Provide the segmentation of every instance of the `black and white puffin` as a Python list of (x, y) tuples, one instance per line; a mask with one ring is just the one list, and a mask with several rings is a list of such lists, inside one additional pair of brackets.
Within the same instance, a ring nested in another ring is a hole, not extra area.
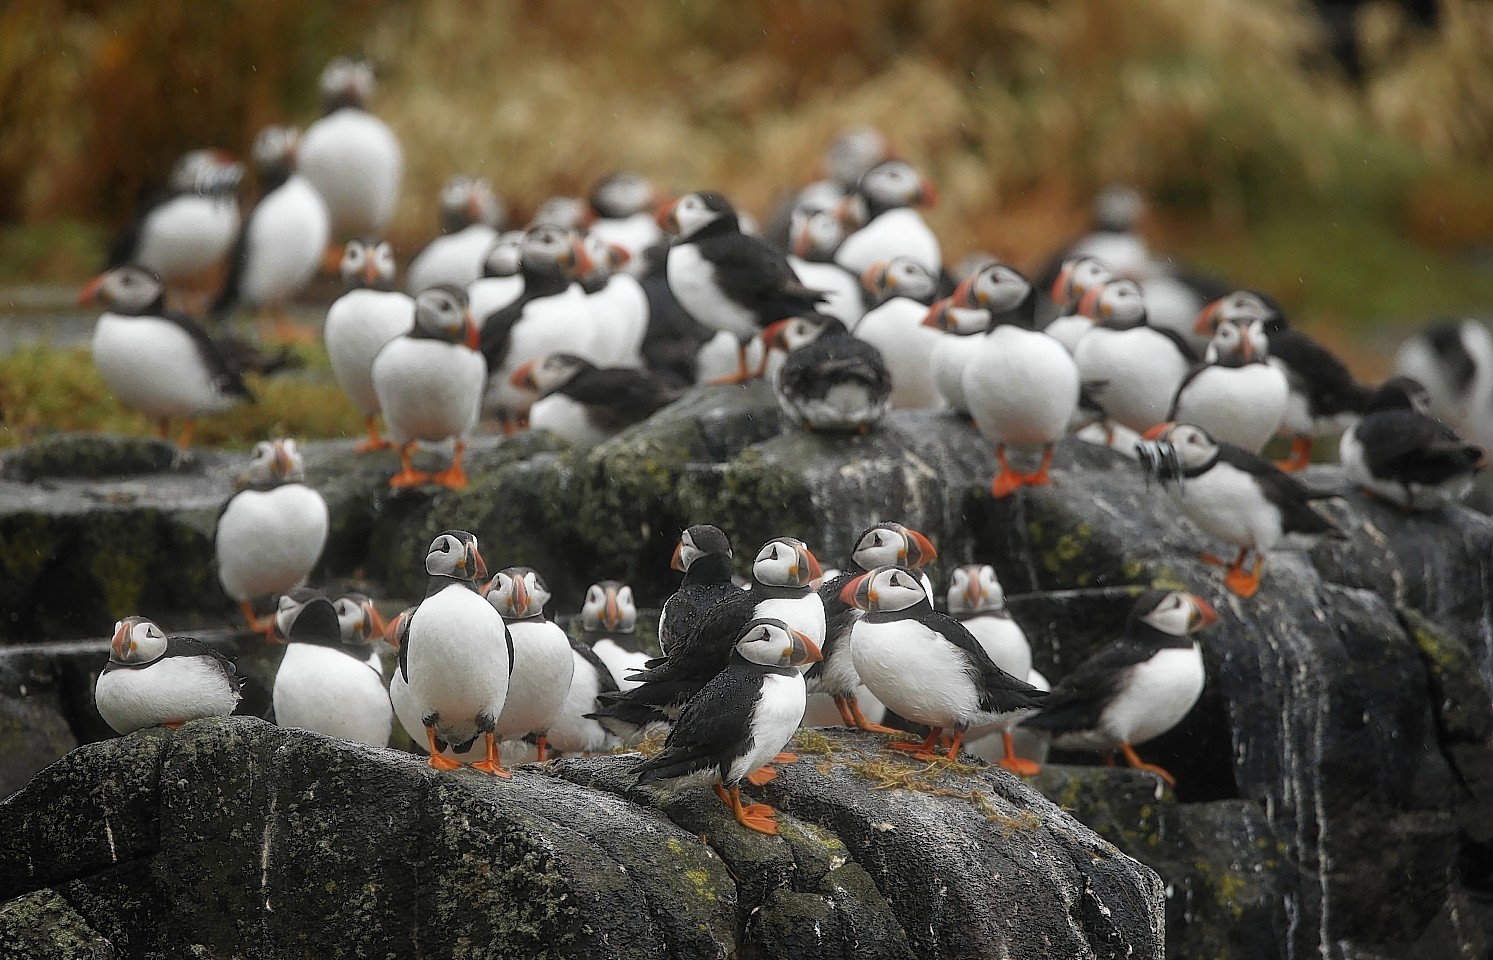
[(319, 78), (324, 115), (306, 130), (300, 149), (301, 169), (327, 203), (334, 237), (383, 236), (396, 209), (402, 181), (403, 159), (399, 141), (385, 123), (366, 109), (376, 83), (371, 65), (362, 59), (338, 57), (330, 61)]
[(1175, 786), (1175, 779), (1163, 768), (1142, 761), (1134, 748), (1175, 727), (1191, 710), (1201, 695), (1205, 681), (1201, 651), (1194, 636), (1217, 621), (1218, 615), (1205, 600), (1184, 591), (1148, 590), (1141, 594), (1129, 614), (1123, 636), (1093, 654), (1055, 686), (1041, 712), (1022, 721), (1022, 725), (1051, 733), (1054, 745), (1063, 749), (1120, 750), (1131, 767), (1157, 774), (1169, 785)]
[(954, 732), (946, 758), (955, 759), (968, 729), (1007, 724), (1025, 712), (1042, 706), (1046, 694), (1023, 679), (1009, 675), (996, 665), (976, 638), (958, 620), (935, 610), (920, 574), (904, 566), (884, 566), (854, 578), (841, 589), (841, 600), (866, 612), (852, 627), (851, 650), (855, 668), (865, 686), (898, 715), (931, 728), (922, 743), (892, 742), (892, 748), (911, 752), (920, 759), (933, 759), (933, 749), (946, 729)]
[(666, 599), (661, 608), (658, 626), (658, 639), (660, 648), (665, 658), (682, 645), (684, 639), (696, 630), (703, 615), (713, 606), (737, 590), (732, 578), (732, 547), (725, 533), (713, 525), (696, 523), (683, 531), (671, 557), (670, 568), (684, 573), (680, 588)]
[(497, 238), (504, 212), (501, 202), (485, 178), (457, 175), (448, 179), (441, 189), (439, 200), (439, 217), (441, 234), (424, 247), (410, 262), (406, 275), (406, 289), (412, 295), (441, 284), (467, 286), (483, 276), (486, 256)]
[(1383, 383), (1370, 398), (1359, 421), (1344, 432), (1338, 451), (1346, 479), (1372, 495), (1410, 511), (1427, 511), (1465, 499), (1486, 459), (1483, 449), (1464, 440), (1451, 426), (1429, 415), (1430, 400), (1421, 384), (1407, 377), (1395, 377)]
[[(1051, 483), (1049, 472), (1055, 444), (1064, 436), (1078, 407), (1080, 384), (1079, 368), (1066, 348), (1054, 338), (1035, 330), (1036, 290), (1021, 273), (1003, 264), (992, 264), (962, 281), (952, 298), (957, 305), (991, 312), (989, 330), (974, 344), (962, 380), (964, 398), (978, 431), (994, 447), (1001, 471), (992, 479), (991, 492), (996, 499), (1009, 496), (1023, 486), (1041, 486)], [(1017, 471), (1007, 459), (1009, 450), (1030, 454), (1041, 452), (1041, 463), (1036, 471)]]
[(679, 304), (702, 326), (734, 336), (738, 344), (737, 382), (763, 375), (766, 360), (753, 372), (748, 371), (747, 344), (772, 322), (813, 311), (824, 294), (801, 283), (782, 254), (758, 238), (743, 233), (736, 211), (722, 195), (710, 191), (687, 194), (659, 212), (660, 223), (677, 237), (667, 253), (666, 274), (669, 287)]
[(1079, 312), (1079, 305), (1089, 292), (1116, 278), (1109, 266), (1100, 259), (1090, 256), (1079, 256), (1062, 261), (1050, 290), (1050, 297), (1060, 313), (1044, 327), (1043, 331), (1063, 344), (1071, 354), (1076, 348), (1079, 340), (1094, 327), (1094, 319)]
[(226, 502), (218, 517), (214, 539), (219, 579), (228, 596), (237, 601), (251, 631), (263, 631), (273, 640), (273, 619), (259, 620), (253, 613), (253, 600), (282, 593), (302, 584), (319, 561), (328, 536), (330, 517), (325, 499), (305, 482), (305, 463), (293, 438), (258, 442), (252, 452), (249, 465), (237, 478), (236, 491)]
[(244, 219), (225, 286), (212, 306), (213, 315), (223, 320), (239, 303), (260, 310), (261, 333), (271, 333), (264, 321), (273, 320), (275, 334), (283, 338), (303, 338), (303, 334), (291, 325), (285, 308), (303, 290), (320, 268), (331, 233), (326, 203), (316, 187), (298, 171), (298, 134), (292, 126), (269, 126), (258, 133), (251, 152), (262, 181), (260, 199)]
[(1095, 401), (1106, 419), (1140, 433), (1164, 420), (1179, 386), (1199, 360), (1188, 342), (1174, 330), (1149, 326), (1143, 291), (1134, 280), (1116, 279), (1090, 290), (1081, 301), (1078, 312), (1094, 319), (1094, 327), (1079, 339), (1072, 356), (1078, 366), (1085, 395)]
[(388, 745), (394, 713), (380, 672), (369, 664), (364, 644), (344, 645), (338, 609), (321, 592), (307, 588), (296, 588), (281, 596), (274, 618), (274, 630), (288, 644), (275, 675), (272, 695), (275, 723), (377, 747)]
[(972, 338), (988, 332), (992, 319), (989, 309), (962, 307), (950, 297), (937, 301), (931, 305), (922, 322), (923, 326), (937, 331), (940, 335), (934, 344), (929, 358), (934, 385), (946, 405), (955, 412), (968, 416), (969, 408), (963, 390), (963, 376), (980, 341)]
[(519, 298), (525, 287), (522, 271), (521, 254), (525, 231), (509, 230), (498, 235), (484, 252), (481, 277), (467, 285), (470, 309), (480, 329), (486, 318)]
[(590, 355), (598, 366), (644, 368), (643, 346), (647, 338), (650, 319), (650, 306), (647, 294), (638, 278), (624, 269), (631, 256), (623, 248), (603, 242), (597, 234), (587, 234), (582, 241), (592, 266), (592, 272), (580, 280), (592, 315)]
[[(390, 489), (400, 489), (432, 482), (454, 489), (463, 489), (468, 481), (461, 464), (467, 433), (476, 425), (487, 378), (487, 365), (479, 349), (478, 332), (468, 311), (465, 291), (458, 287), (442, 286), (424, 291), (415, 298), (413, 329), (389, 341), (375, 357), (371, 370), (372, 382), (389, 432), (399, 444), (402, 470), (390, 479)], [(440, 442), (454, 439), (454, 453), (447, 470), (431, 474), (415, 470), (410, 457), (416, 442)]]
[(820, 313), (838, 318), (852, 331), (865, 312), (865, 296), (858, 277), (833, 261), (833, 256), (845, 237), (844, 226), (831, 211), (797, 208), (791, 215), (789, 225), (789, 248), (788, 263), (803, 285), (824, 292), (824, 302), (819, 308)]
[(1219, 323), (1225, 319), (1247, 322), (1261, 318), (1269, 341), (1270, 363), (1286, 374), (1290, 393), (1278, 433), (1290, 441), (1290, 457), (1277, 466), (1289, 472), (1304, 470), (1310, 462), (1314, 438), (1339, 434), (1356, 420), (1372, 390), (1358, 383), (1338, 358), (1306, 334), (1289, 327), (1283, 311), (1264, 294), (1241, 289), (1209, 303), (1196, 317), (1194, 328), (1197, 334), (1210, 337)]
[(222, 411), (253, 397), (237, 364), (229, 360), (224, 350), (194, 318), (165, 309), (164, 286), (154, 274), (138, 266), (124, 266), (99, 274), (79, 293), (79, 305), (103, 304), (105, 310), (96, 323), (91, 344), (92, 358), (102, 378), (119, 402), (156, 420), (159, 435), (166, 438), (172, 418), (184, 418), (186, 422), (177, 444), (184, 448), (190, 445), (196, 415)]
[(587, 234), (606, 244), (617, 248), (627, 255), (617, 267), (639, 278), (648, 268), (647, 252), (666, 240), (655, 213), (665, 200), (657, 187), (647, 178), (636, 171), (624, 170), (605, 175), (594, 184), (588, 196), (588, 209), (584, 224)]
[[(1204, 429), (1188, 424), (1162, 423), (1145, 432), (1136, 453), (1188, 517), (1204, 531), (1238, 548), (1238, 555), (1231, 564), (1205, 553), (1202, 558), (1211, 564), (1228, 567), (1224, 582), (1229, 590), (1242, 598), (1252, 597), (1258, 589), (1265, 556), (1285, 534), (1338, 534), (1337, 528), (1309, 506), (1310, 501), (1335, 496), (1332, 492), (1312, 491), (1262, 457), (1234, 445), (1215, 442)], [(1246, 562), (1251, 551), (1257, 556), (1252, 568), (1246, 571)]]
[(1483, 322), (1470, 319), (1437, 321), (1405, 340), (1397, 351), (1394, 366), (1396, 374), (1413, 379), (1425, 388), (1430, 402), (1428, 413), (1443, 420), (1468, 440), (1485, 448), (1493, 448), (1493, 334)]
[(499, 571), (483, 591), (491, 605), (502, 615), (508, 629), (512, 654), (507, 699), (495, 727), (499, 740), (516, 740), (534, 735), (539, 762), (547, 759), (547, 732), (560, 714), (570, 687), (574, 666), (569, 640), (564, 630), (543, 616), (543, 606), (550, 593), (539, 573), (531, 568), (515, 566)]
[[(628, 728), (619, 734), (593, 717), (603, 704), (600, 696), (623, 690), (621, 677), (632, 670), (642, 668), (648, 656), (631, 648), (630, 634), (635, 630), (637, 614), (630, 586), (608, 579), (589, 586), (579, 616), (581, 638), (570, 637), (574, 668), (569, 690), (557, 720), (551, 726), (548, 739), (550, 748), (563, 753), (591, 753), (612, 748), (623, 740), (632, 741), (640, 731)], [(629, 646), (619, 644), (619, 638)]]
[(879, 263), (901, 257), (912, 259), (936, 278), (942, 271), (941, 249), (937, 238), (918, 212), (917, 207), (930, 207), (936, 203), (937, 193), (931, 182), (912, 165), (903, 160), (889, 159), (879, 163), (864, 174), (853, 192), (842, 201), (837, 211), (843, 223), (854, 225), (835, 253), (835, 262), (858, 276)]
[(342, 645), (347, 650), (361, 653), (365, 662), (382, 674), (382, 663), (377, 650), (378, 641), (384, 637), (387, 626), (373, 599), (362, 591), (348, 590), (338, 595), (332, 602), (338, 618)]
[(1178, 386), (1165, 420), (1196, 424), (1218, 439), (1258, 453), (1278, 430), (1289, 399), (1289, 383), (1283, 371), (1269, 364), (1269, 343), (1262, 318), (1247, 320), (1219, 320), (1202, 362), (1194, 367)]
[(780, 320), (767, 328), (762, 337), (765, 347), (786, 351), (787, 357), (771, 377), (775, 397), (786, 419), (810, 431), (853, 431), (864, 433), (884, 417), (890, 405), (893, 385), (891, 372), (877, 347), (852, 335), (841, 320), (826, 314)]
[[(429, 577), (425, 597), (403, 624), (399, 653), (399, 668), (389, 694), (402, 719), (408, 711), (423, 729), (430, 753), (428, 765), (445, 771), (462, 765), (441, 754), (446, 745), (465, 752), (478, 737), (485, 739), (485, 758), (470, 765), (474, 768), (503, 777), (511, 776), (500, 763), (495, 727), (506, 701), (511, 665), (510, 639), (502, 617), (478, 592), (477, 581), (486, 579), (486, 570), (474, 534), (451, 529), (435, 537), (427, 552), (424, 565)], [(401, 699), (409, 706), (401, 711)]]
[(764, 804), (742, 804), (740, 783), (766, 768), (795, 734), (805, 710), (805, 687), (800, 668), (819, 661), (821, 653), (812, 640), (779, 621), (767, 619), (747, 622), (737, 635), (725, 667), (707, 682), (683, 708), (660, 753), (634, 767), (640, 784), (667, 779), (715, 784), (715, 791), (743, 827), (772, 836), (779, 831), (771, 809)]
[(675, 398), (674, 392), (650, 372), (631, 368), (599, 368), (583, 357), (568, 353), (555, 353), (523, 363), (512, 375), (513, 386), (538, 393), (538, 397), (529, 409), (529, 429), (547, 430), (581, 447), (595, 446), (627, 427), (640, 422)]
[(923, 409), (940, 407), (942, 400), (932, 377), (931, 354), (942, 337), (939, 332), (922, 324), (938, 292), (938, 277), (913, 258), (899, 257), (874, 264), (862, 274), (861, 281), (873, 305), (855, 326), (854, 336), (876, 347), (886, 362), (892, 381), (891, 406), (896, 409)]
[(123, 735), (146, 727), (163, 725), (174, 728), (194, 719), (231, 715), (239, 702), (244, 678), (237, 673), (233, 662), (206, 644), (194, 638), (182, 636), (166, 637), (159, 626), (142, 616), (130, 616), (116, 623), (112, 640), (110, 658), (96, 682), (93, 698), (99, 714), (112, 729)]
[(178, 288), (198, 280), (225, 257), (233, 245), (240, 229), (240, 212), (236, 191), (245, 170), (222, 150), (200, 149), (183, 154), (172, 168), (164, 191), (148, 199), (128, 226), (110, 244), (105, 269), (135, 264), (156, 273), (168, 287)]
[[(955, 568), (951, 575), (946, 594), (946, 605), (949, 614), (965, 626), (996, 665), (1012, 676), (1030, 681), (1032, 666), (1031, 647), (1023, 629), (1012, 617), (1006, 606), (1004, 592), (993, 567), (988, 564), (966, 564)], [(1018, 717), (1013, 717), (999, 728), (1005, 752), (997, 764), (1018, 775), (1035, 775), (1041, 768), (1032, 761), (1019, 756), (1012, 738)]]
[(345, 293), (329, 307), (323, 329), (323, 338), (334, 376), (344, 392), (364, 416), (369, 437), (354, 448), (358, 453), (391, 448), (392, 444), (379, 436), (377, 425), (379, 402), (372, 380), (373, 360), (388, 342), (412, 329), (414, 321), (414, 300), (392, 289), (395, 277), (395, 263), (392, 249), (387, 242), (368, 243), (355, 239), (347, 243), (340, 266)]
[(845, 725), (874, 732), (890, 733), (896, 731), (868, 720), (858, 699), (864, 688), (856, 670), (851, 650), (852, 629), (863, 613), (842, 596), (845, 586), (871, 569), (894, 564), (917, 570), (937, 558), (937, 551), (926, 536), (897, 522), (886, 521), (872, 525), (860, 534), (841, 572), (821, 582), (818, 592), (827, 614), (823, 662), (810, 669), (807, 677), (811, 694), (824, 694), (832, 699)]
[(649, 656), (637, 649), (636, 640), (637, 609), (631, 587), (617, 580), (602, 580), (588, 587), (579, 616), (581, 633), (586, 643), (609, 668), (616, 682), (613, 686), (620, 689), (630, 689), (639, 683), (629, 678), (632, 671), (644, 669)]

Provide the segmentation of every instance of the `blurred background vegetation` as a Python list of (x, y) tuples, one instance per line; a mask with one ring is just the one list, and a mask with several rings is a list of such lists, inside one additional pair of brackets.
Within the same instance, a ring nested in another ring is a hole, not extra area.
[[(940, 186), (941, 204), (928, 214), (950, 258), (984, 247), (1030, 269), (1085, 226), (1089, 196), (1114, 179), (1136, 183), (1155, 204), (1146, 231), (1154, 247), (1276, 294), (1303, 319), (1350, 351), (1357, 334), (1493, 306), (1493, 4), (1483, 0), (1316, 0), (859, 0), (743, 0), (737, 3), (595, 0), (582, 5), (520, 0), (345, 0), (9, 0), (0, 10), (0, 282), (76, 282), (100, 265), (104, 242), (185, 149), (214, 144), (243, 155), (257, 127), (275, 120), (311, 121), (317, 113), (316, 76), (332, 54), (367, 52), (381, 73), (373, 107), (404, 140), (407, 185), (392, 237), (407, 258), (435, 231), (434, 194), (450, 172), (484, 173), (520, 218), (548, 194), (582, 191), (598, 174), (634, 166), (673, 190), (715, 186), (760, 214), (788, 188), (815, 177), (822, 148), (847, 124), (874, 123)], [(1333, 58), (1323, 9), (1356, 32), (1350, 71)], [(1429, 28), (1406, 12), (1415, 5), (1435, 11)]]

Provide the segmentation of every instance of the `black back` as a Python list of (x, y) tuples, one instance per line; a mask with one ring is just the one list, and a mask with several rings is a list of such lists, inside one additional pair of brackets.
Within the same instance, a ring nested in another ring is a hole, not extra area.
[(728, 215), (708, 225), (684, 242), (696, 244), (702, 257), (714, 265), (716, 281), (724, 295), (756, 316), (759, 326), (764, 327), (781, 319), (813, 312), (824, 299), (824, 292), (804, 287), (790, 267), (784, 254), (758, 238), (741, 233), (735, 215)]
[(1374, 478), (1404, 484), (1437, 485), (1458, 476), (1473, 473), (1483, 456), (1481, 448), (1467, 443), (1448, 425), (1432, 417), (1413, 410), (1382, 410), (1368, 415), (1356, 425), (1355, 434), (1362, 446), (1366, 465)]
[(1476, 373), (1476, 361), (1467, 351), (1461, 336), (1461, 322), (1453, 320), (1439, 321), (1426, 329), (1423, 335), (1445, 373), (1449, 384), (1459, 396), (1469, 390)]
[(587, 407), (589, 416), (599, 428), (616, 431), (640, 422), (673, 400), (676, 394), (660, 379), (649, 372), (627, 368), (598, 368), (588, 364), (572, 378), (552, 392), (565, 395)]
[(209, 660), (222, 671), (232, 690), (236, 692), (241, 691), (246, 679), (236, 671), (236, 662), (207, 644), (195, 638), (184, 636), (167, 637), (167, 645), (165, 653), (160, 657), (149, 662), (125, 664), (109, 661), (104, 668), (104, 673), (122, 670), (142, 669), (159, 663), (168, 658), (175, 657), (203, 657)]
[(889, 397), (892, 387), (891, 377), (881, 353), (874, 345), (852, 336), (839, 319), (824, 317), (825, 330), (813, 341), (790, 353), (780, 369), (776, 384), (781, 393), (788, 397), (822, 399), (832, 387), (847, 381), (866, 383), (874, 399)]
[(1248, 450), (1226, 443), (1220, 443), (1217, 462), (1223, 462), (1251, 475), (1263, 490), (1268, 500), (1281, 511), (1283, 531), (1305, 534), (1340, 534), (1334, 525), (1308, 505), (1309, 501), (1336, 496), (1332, 491), (1312, 491), (1294, 477), (1283, 472), (1268, 460)]
[(1307, 335), (1292, 328), (1269, 333), (1269, 346), (1271, 357), (1279, 362), (1286, 372), (1291, 389), (1306, 398), (1310, 412), (1315, 417), (1328, 417), (1346, 413), (1359, 413), (1367, 402), (1371, 391), (1356, 382), (1344, 364), (1329, 351)]
[(551, 271), (536, 271), (525, 268), (521, 270), (524, 281), (523, 292), (513, 301), (490, 314), (483, 320), (480, 335), (480, 349), (487, 361), (489, 371), (496, 371), (506, 358), (513, 328), (522, 319), (529, 304), (533, 301), (558, 295), (569, 289), (570, 280), (562, 274)]
[(752, 716), (762, 693), (764, 678), (770, 673), (788, 674), (792, 669), (763, 666), (750, 662), (733, 652), (726, 668), (709, 681), (683, 708), (661, 752), (634, 768), (640, 783), (679, 777), (712, 769), (724, 780), (733, 761), (751, 747), (750, 733)]

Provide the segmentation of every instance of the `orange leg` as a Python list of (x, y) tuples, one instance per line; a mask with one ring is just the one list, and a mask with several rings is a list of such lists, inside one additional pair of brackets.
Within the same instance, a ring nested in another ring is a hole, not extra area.
[(798, 755), (790, 752), (778, 752), (775, 756), (772, 762), (778, 764), (784, 764), (784, 765), (796, 763), (799, 759)]
[(851, 728), (859, 726), (846, 702), (851, 699), (845, 695), (836, 694), (832, 698), (840, 714), (844, 726)]
[(162, 417), (157, 421), (156, 428), (156, 436), (160, 439), (168, 439), (170, 432), (170, 419), (167, 417)]
[(1173, 776), (1162, 767), (1144, 762), (1129, 743), (1121, 743), (1120, 749), (1132, 768), (1155, 773), (1169, 786), (1175, 788), (1176, 782)]
[(254, 614), (251, 603), (246, 600), (241, 602), (240, 608), (250, 632), (265, 634), (267, 642), (276, 643), (274, 632), (274, 618), (271, 616), (261, 619)]
[(1005, 756), (999, 761), (999, 766), (1019, 776), (1032, 776), (1041, 772), (1041, 766), (1034, 761), (1017, 756), (1014, 745), (1013, 736), (1010, 731), (1004, 731), (1002, 735), (1005, 752)]
[(1027, 486), (1045, 486), (1052, 485), (1053, 481), (1050, 475), (1050, 468), (1054, 453), (1054, 448), (1050, 445), (1045, 447), (1042, 460), (1039, 468), (1035, 473), (1026, 475), (1023, 479)]
[(1262, 556), (1257, 555), (1253, 569), (1246, 572), (1244, 562), (1248, 551), (1241, 550), (1239, 557), (1225, 574), (1224, 583), (1229, 590), (1241, 598), (1247, 599), (1255, 595), (1259, 587), (1263, 563)]
[(709, 381), (709, 385), (724, 385), (739, 384), (762, 375), (760, 371), (754, 374), (748, 370), (748, 344), (738, 344), (738, 371), (734, 374), (716, 378)]
[(1023, 485), (1025, 480), (1024, 476), (1011, 468), (1007, 461), (1004, 446), (998, 446), (996, 450), (1000, 471), (992, 481), (991, 490), (992, 496), (997, 499), (1003, 499), (1013, 494)]
[(739, 787), (733, 786), (728, 790), (717, 784), (714, 790), (732, 812), (736, 820), (747, 828), (763, 834), (774, 835), (778, 834), (778, 826), (774, 818), (772, 808), (762, 804), (743, 805)]
[(173, 730), (178, 729), (184, 724), (184, 721), (165, 721), (161, 725)]
[(912, 753), (917, 759), (934, 759), (935, 755), (932, 751), (934, 746), (939, 740), (942, 734), (942, 728), (934, 727), (926, 738), (920, 743), (901, 742), (894, 742), (889, 745), (891, 749)]
[(445, 470), (430, 475), (429, 479), (434, 482), (453, 490), (464, 489), (468, 484), (468, 478), (461, 464), (465, 446), (464, 441), (456, 440), (451, 465)]
[(945, 758), (951, 761), (957, 760), (964, 738), (964, 731), (958, 729), (954, 735)]
[(754, 786), (762, 786), (777, 779), (778, 773), (772, 766), (765, 766), (748, 774), (746, 780)]
[(430, 481), (430, 475), (424, 472), (415, 470), (411, 458), (411, 453), (414, 446), (413, 441), (400, 446), (399, 450), (402, 467), (401, 471), (395, 474), (389, 481), (390, 489), (403, 489), (422, 485)]
[(427, 726), (426, 729), (429, 747), (428, 765), (439, 770), (454, 770), (459, 768), (462, 764), (442, 756), (436, 742), (436, 735), (433, 728)]
[(1310, 465), (1313, 440), (1308, 436), (1298, 436), (1291, 439), (1289, 456), (1286, 460), (1276, 462), (1276, 466), (1284, 472), (1298, 472), (1306, 469)]
[(512, 776), (511, 772), (502, 766), (499, 760), (497, 740), (492, 732), (485, 733), (487, 750), (486, 759), (472, 764), (473, 769), (480, 770), (506, 779)]
[(857, 697), (853, 694), (842, 695), (851, 716), (851, 726), (855, 727), (868, 732), (899, 735), (905, 732), (870, 722), (864, 715), (859, 705)]
[(541, 733), (536, 740), (536, 756), (537, 762), (545, 762), (547, 759), (547, 736)]
[(377, 424), (377, 417), (369, 414), (366, 418), (366, 426), (368, 433), (368, 438), (355, 445), (354, 453), (364, 453), (394, 448), (393, 444), (379, 435)]
[(177, 438), (176, 445), (183, 450), (189, 449), (194, 435), (195, 423), (193, 419), (188, 418), (185, 422), (183, 429)]

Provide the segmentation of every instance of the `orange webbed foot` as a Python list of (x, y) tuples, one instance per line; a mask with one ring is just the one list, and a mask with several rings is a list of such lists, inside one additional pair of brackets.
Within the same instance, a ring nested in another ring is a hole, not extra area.
[(1256, 593), (1260, 584), (1260, 571), (1258, 563), (1255, 569), (1247, 572), (1239, 567), (1231, 567), (1226, 573), (1224, 579), (1225, 586), (1234, 594), (1244, 599), (1252, 598)]
[(996, 475), (993, 479), (991, 485), (991, 492), (993, 499), (1003, 499), (1012, 495), (1025, 484), (1026, 476), (1008, 469)]
[(406, 468), (397, 473), (390, 478), (389, 485), (390, 489), (406, 489), (424, 485), (432, 479), (429, 473)]
[(1176, 784), (1175, 778), (1163, 768), (1157, 765), (1148, 763), (1142, 760), (1131, 745), (1127, 743), (1122, 743), (1120, 748), (1130, 766), (1135, 769), (1157, 774), (1169, 787), (1175, 788)]
[(789, 752), (778, 752), (771, 762), (778, 764), (791, 764), (795, 763), (800, 759), (797, 754)]
[(1027, 759), (1009, 755), (998, 761), (998, 765), (1015, 775), (1024, 777), (1037, 775), (1042, 769), (1040, 763)]
[(355, 453), (361, 454), (392, 449), (396, 446), (390, 441), (375, 435), (373, 435), (357, 443), (353, 449)]
[(772, 836), (778, 835), (779, 827), (769, 807), (767, 813), (753, 814), (744, 809), (736, 815), (737, 821), (745, 827), (756, 832)]
[(469, 481), (464, 469), (458, 464), (454, 464), (445, 470), (429, 475), (429, 481), (440, 485), (452, 490), (460, 490), (466, 488)]
[(504, 779), (511, 779), (512, 773), (496, 761), (483, 760), (474, 763), (470, 765), (472, 769), (477, 770), (497, 776)]
[(461, 764), (443, 756), (438, 752), (432, 752), (428, 758), (428, 766), (438, 770), (447, 771), (455, 770), (460, 768)]
[(778, 776), (778, 772), (770, 766), (765, 766), (748, 774), (746, 777), (747, 782), (755, 786), (762, 786), (775, 780)]

